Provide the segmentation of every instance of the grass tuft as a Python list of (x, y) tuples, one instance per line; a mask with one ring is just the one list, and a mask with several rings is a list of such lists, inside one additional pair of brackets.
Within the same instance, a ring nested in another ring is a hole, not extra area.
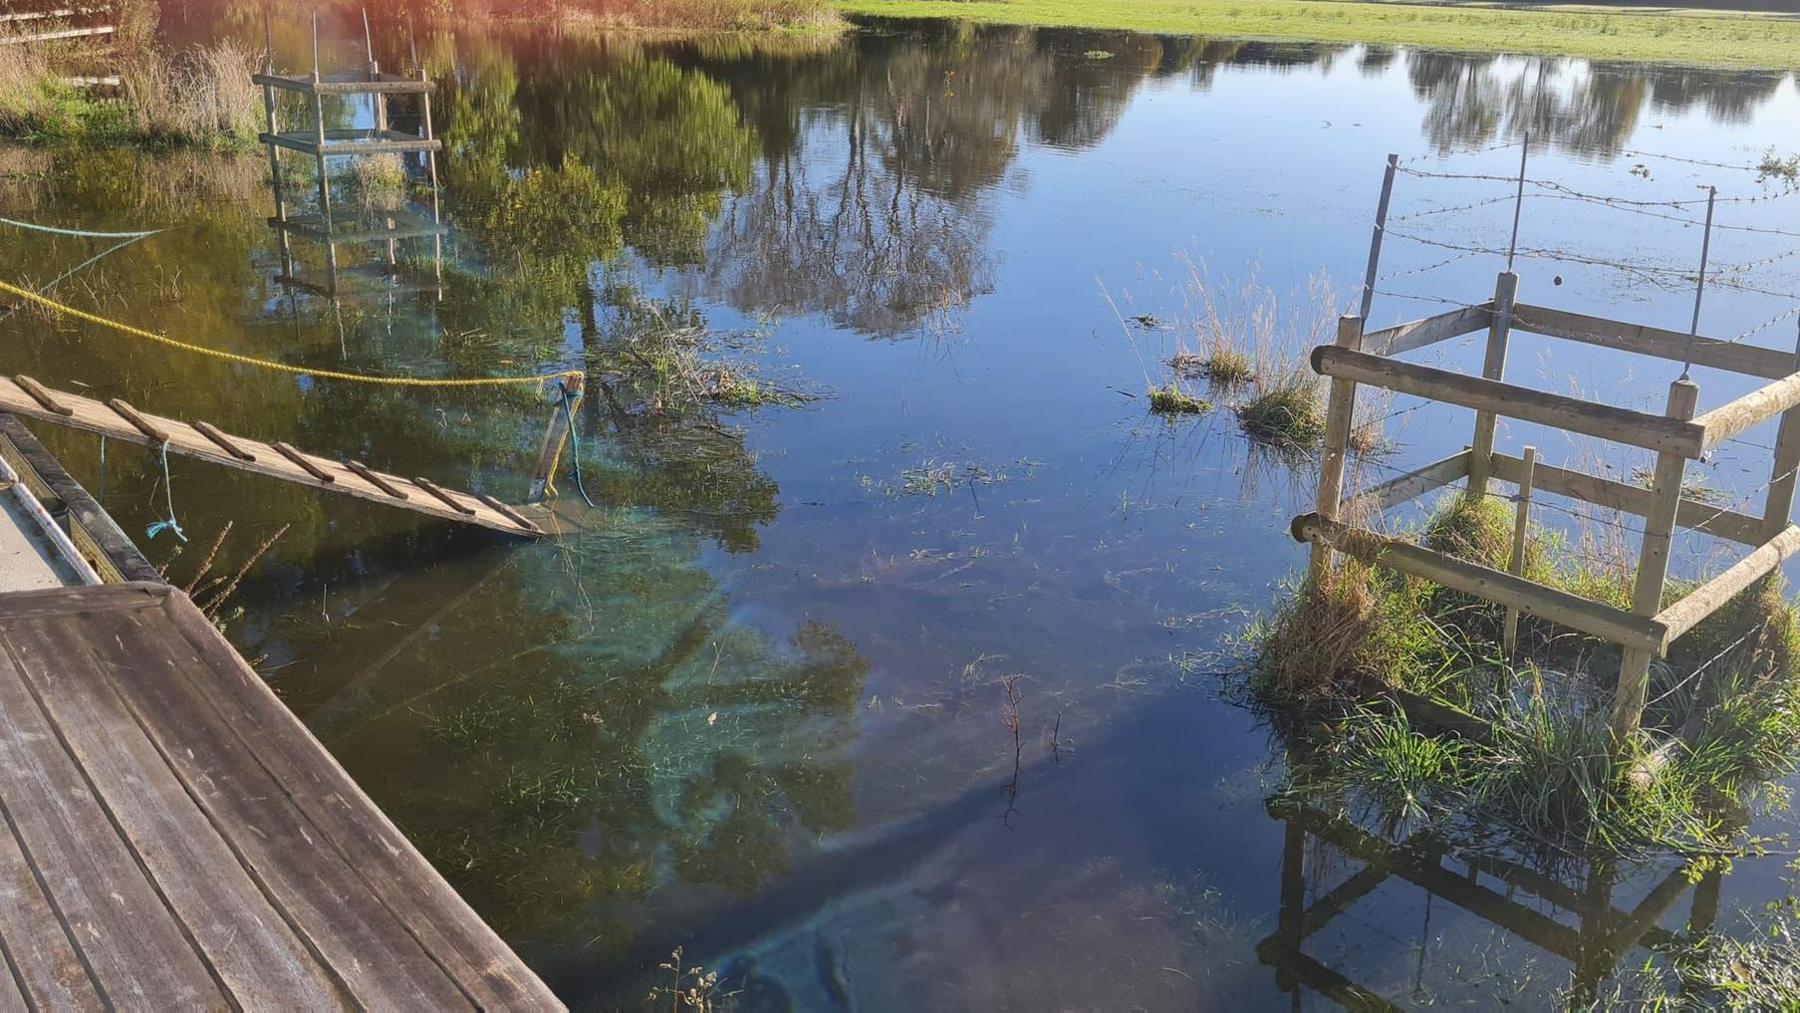
[(1256, 396), (1235, 408), (1241, 428), (1252, 438), (1280, 448), (1311, 450), (1318, 446), (1324, 435), (1324, 409), (1321, 385), (1315, 376), (1297, 369), (1284, 369), (1274, 377), (1260, 376), (1255, 380)]
[(1184, 391), (1172, 380), (1164, 386), (1151, 388), (1148, 395), (1150, 410), (1155, 413), (1169, 415), (1200, 414), (1210, 411), (1213, 406), (1208, 402)]

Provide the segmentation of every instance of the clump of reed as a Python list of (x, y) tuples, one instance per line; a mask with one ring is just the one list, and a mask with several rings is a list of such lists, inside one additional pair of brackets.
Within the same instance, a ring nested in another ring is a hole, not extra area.
[(380, 153), (354, 160), (353, 171), (355, 190), (361, 204), (367, 209), (392, 211), (404, 204), (409, 182), (404, 162), (400, 155), (392, 153)]
[(1328, 280), (1321, 275), (1310, 278), (1305, 286), (1282, 296), (1253, 276), (1243, 282), (1214, 285), (1203, 263), (1186, 258), (1185, 300), (1199, 352), (1188, 353), (1194, 366), (1217, 390), (1244, 394), (1233, 408), (1244, 431), (1252, 438), (1282, 449), (1310, 450), (1316, 447), (1324, 434), (1324, 383), (1311, 369), (1306, 357), (1313, 346), (1333, 339), (1335, 324), (1335, 297)]
[(1150, 410), (1155, 413), (1169, 415), (1201, 414), (1210, 411), (1212, 407), (1211, 403), (1182, 389), (1176, 381), (1172, 379), (1161, 387), (1152, 387), (1148, 394)]
[(133, 138), (162, 143), (222, 147), (247, 146), (255, 140), (262, 111), (261, 96), (250, 78), (260, 65), (260, 55), (227, 40), (208, 46), (201, 46), (172, 55), (152, 46), (139, 51), (120, 68), (124, 108), (129, 116)]

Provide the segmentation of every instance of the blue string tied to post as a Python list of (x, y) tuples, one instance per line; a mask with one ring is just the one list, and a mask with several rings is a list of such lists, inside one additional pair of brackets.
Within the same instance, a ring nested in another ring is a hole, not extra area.
[(573, 475), (576, 487), (585, 503), (591, 508), (597, 506), (584, 488), (581, 472), (581, 456), (576, 421), (572, 411), (572, 405), (575, 399), (566, 382), (558, 380), (557, 386), (562, 407), (568, 427)]
[(188, 540), (177, 519), (172, 497), (172, 480), (168, 460), (168, 445), (166, 441), (161, 444), (160, 455), (168, 516), (167, 519), (150, 524), (146, 529), (146, 538), (154, 539), (165, 530), (172, 531), (179, 540), (184, 543)]

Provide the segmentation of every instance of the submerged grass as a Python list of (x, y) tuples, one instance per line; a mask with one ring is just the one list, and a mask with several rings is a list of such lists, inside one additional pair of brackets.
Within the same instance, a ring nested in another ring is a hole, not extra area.
[(1627, 9), (1607, 3), (1550, 7), (1538, 4), (1347, 2), (1343, 0), (839, 0), (838, 7), (851, 14), (897, 17), (945, 17), (997, 23), (1111, 29), (1245, 39), (1249, 38), (1409, 46), (1435, 50), (1539, 53), (1596, 59), (1773, 69), (1800, 68), (1800, 21), (1750, 13)]
[(1213, 408), (1210, 403), (1181, 389), (1175, 381), (1171, 380), (1163, 386), (1151, 388), (1148, 394), (1150, 410), (1155, 413), (1169, 415), (1198, 414), (1209, 412)]

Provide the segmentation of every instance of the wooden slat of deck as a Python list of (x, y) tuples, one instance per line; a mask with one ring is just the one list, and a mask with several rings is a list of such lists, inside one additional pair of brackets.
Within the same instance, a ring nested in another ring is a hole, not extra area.
[(70, 637), (70, 626), (47, 618), (7, 623), (0, 632), (75, 760), (86, 770), (102, 800), (139, 859), (231, 996), (242, 1005), (259, 1008), (283, 1006), (321, 1009), (344, 1006), (344, 998), (329, 973), (257, 887), (106, 680), (92, 677), (108, 667), (85, 642), (89, 623), (74, 630), (82, 639)]
[(184, 594), (170, 592), (165, 611), (193, 645), (217, 644), (226, 651), (206, 651), (210, 665), (187, 674), (206, 678), (205, 694), (262, 764), (291, 793), (293, 801), (344, 853), (377, 893), (477, 1004), (489, 1008), (562, 1008), (552, 992), (472, 910), (273, 694), (264, 681), (229, 648)]
[(0, 651), (0, 799), (26, 853), (112, 1003), (157, 1008), (225, 1007), (225, 997), (205, 966), (183, 937), (183, 929), (153, 888), (31, 694), (11, 654)]
[(159, 609), (98, 614), (82, 624), (100, 640), (103, 654), (129, 668), (118, 681), (119, 689), (167, 754), (175, 770), (290, 919), (337, 972), (358, 1001), (373, 1008), (465, 1008), (470, 1004), (459, 988), (372, 891), (361, 872), (291, 800), (290, 789), (265, 769), (189, 676), (195, 671), (210, 676), (208, 665), (184, 638), (171, 638), (167, 613)]
[(0, 947), (4, 947), (7, 964), (35, 1007), (74, 1010), (102, 1010), (102, 1000), (56, 911), (52, 908), (9, 825), (0, 822)]

